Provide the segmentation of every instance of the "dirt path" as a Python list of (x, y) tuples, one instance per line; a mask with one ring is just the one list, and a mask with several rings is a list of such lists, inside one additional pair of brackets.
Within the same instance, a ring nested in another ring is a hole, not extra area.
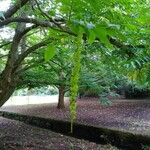
[[(77, 122), (90, 125), (104, 127), (112, 128), (114, 129), (127, 131), (150, 136), (150, 101), (139, 101), (141, 100), (135, 101), (130, 101), (124, 100), (126, 101), (119, 101), (119, 100), (112, 102), (114, 103), (110, 106), (104, 106), (100, 105), (98, 101), (95, 99), (81, 99), (83, 100), (78, 100), (77, 105), (77, 113), (78, 117)], [(8, 111), (13, 112), (17, 112), (23, 114), (34, 116), (39, 116), (39, 117), (60, 119), (69, 121), (69, 108), (67, 103), (66, 105), (66, 109), (62, 110), (58, 110), (56, 107), (56, 104), (42, 104), (40, 105), (31, 105), (2, 107), (0, 110)]]
[(0, 150), (116, 150), (110, 145), (106, 145), (104, 146), (100, 145), (90, 142), (83, 140), (81, 140), (74, 138), (62, 135), (62, 134), (55, 133), (49, 130), (47, 130), (35, 127), (16, 121), (14, 121), (0, 117)]

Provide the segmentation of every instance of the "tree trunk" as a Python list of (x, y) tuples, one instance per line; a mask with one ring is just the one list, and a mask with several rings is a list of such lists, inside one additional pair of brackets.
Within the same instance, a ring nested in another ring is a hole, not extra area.
[[(19, 46), (21, 46), (21, 52), (24, 52), (25, 50), (25, 38), (24, 38), (22, 33), (25, 29), (26, 28), (26, 24), (24, 23), (18, 23), (17, 26), (14, 37), (13, 36), (13, 41), (11, 46), (5, 68), (0, 75), (0, 107), (8, 100), (15, 90), (16, 87), (18, 82), (19, 78), (18, 74), (16, 74), (17, 69), (20, 67), (21, 67), (21, 63), (16, 65), (15, 63), (19, 56)], [(25, 13), (22, 13), (21, 16), (25, 15)], [(20, 45), (20, 41), (22, 42)]]
[(64, 99), (65, 89), (62, 85), (59, 89), (59, 96), (57, 108), (60, 109), (64, 109), (65, 108)]
[(14, 76), (11, 78), (7, 77), (3, 78), (0, 79), (0, 107), (9, 99), (15, 90), (17, 84), (18, 78), (18, 76)]

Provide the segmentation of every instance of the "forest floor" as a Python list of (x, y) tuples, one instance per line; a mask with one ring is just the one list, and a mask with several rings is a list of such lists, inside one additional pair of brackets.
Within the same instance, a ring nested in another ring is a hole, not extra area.
[[(108, 106), (104, 106), (100, 104), (98, 100), (94, 98), (88, 98), (84, 99), (79, 99), (77, 102), (77, 122), (80, 123), (87, 125), (90, 125), (98, 127), (104, 127), (118, 130), (131, 132), (135, 134), (141, 134), (150, 136), (150, 100), (113, 100), (112, 105)], [(47, 118), (52, 118), (56, 119), (69, 121), (70, 116), (69, 115), (69, 104), (70, 103), (66, 102), (66, 108), (62, 110), (58, 110), (56, 107), (57, 104), (45, 104), (35, 105), (11, 106), (5, 106), (0, 109), (2, 111), (16, 112), (22, 114)]]
[(52, 132), (52, 131), (28, 125), (21, 122), (3, 118), (4, 117), (0, 117), (0, 150), (117, 150), (117, 148), (113, 147), (110, 145), (102, 145), (96, 144), (92, 142), (87, 141), (78, 139), (71, 137), (65, 136), (61, 134)]

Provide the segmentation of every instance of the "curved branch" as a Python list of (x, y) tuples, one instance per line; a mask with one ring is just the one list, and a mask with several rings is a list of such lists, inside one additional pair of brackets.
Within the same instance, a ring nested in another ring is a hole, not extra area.
[[(61, 25), (60, 20), (59, 22), (54, 19), (51, 18), (47, 13), (42, 10), (37, 0), (35, 0), (35, 2), (38, 8), (41, 13), (42, 16), (47, 18), (48, 20), (52, 22), (57, 26), (60, 28), (62, 28)], [(63, 22), (64, 24), (64, 19)]]
[(1, 59), (8, 56), (8, 54), (4, 55), (0, 55), (0, 59)]
[(44, 62), (44, 59), (37, 61), (32, 64), (28, 65), (27, 65), (19, 70), (17, 70), (18, 75), (19, 74), (32, 68), (37, 67), (37, 65), (42, 64), (40, 63)]
[(24, 59), (26, 57), (31, 53), (36, 50), (47, 45), (47, 44), (51, 43), (52, 40), (56, 40), (54, 39), (50, 38), (52, 39), (48, 39), (37, 44), (36, 44), (33, 46), (27, 49), (24, 53), (20, 54), (18, 58), (15, 63), (15, 66), (18, 67)]
[(0, 27), (2, 27), (9, 24), (14, 22), (18, 22), (29, 23), (38, 25), (44, 27), (54, 27), (54, 25), (56, 28), (56, 24), (55, 26), (53, 22), (49, 21), (44, 21), (46, 20), (41, 21), (33, 18), (26, 18), (16, 17), (14, 18), (9, 18), (5, 20), (4, 19), (1, 23), (0, 21)]
[(118, 48), (126, 49), (133, 48), (145, 48), (145, 45), (137, 45), (135, 46), (131, 45), (127, 45), (126, 43), (126, 45), (121, 42), (118, 40), (114, 38), (110, 37), (109, 38), (110, 43), (114, 45)]
[[(11, 17), (12, 16), (21, 8), (30, 0), (21, 0), (19, 1), (14, 5), (9, 8), (4, 14), (4, 16), (5, 18), (6, 19)], [(0, 20), (3, 20), (4, 18), (2, 17), (0, 17)]]
[(12, 54), (15, 53), (15, 52), (18, 48), (18, 46), (22, 37), (31, 30), (37, 27), (37, 25), (33, 25), (33, 26), (27, 28), (20, 32), (19, 30), (15, 35), (13, 39), (12, 45), (10, 53)]
[[(69, 28), (64, 27), (62, 28), (61, 26), (57, 26), (53, 21), (54, 20), (43, 20), (43, 21), (31, 18), (10, 18), (1, 22), (0, 23), (0, 27), (1, 27), (10, 23), (15, 22), (21, 22), (30, 23), (40, 26), (45, 27), (49, 27), (60, 32), (66, 33), (73, 36), (77, 36), (77, 34), (76, 34), (68, 29)], [(118, 48), (125, 49), (123, 50), (134, 48), (144, 48), (147, 46), (143, 45), (138, 45), (132, 46), (134, 45), (129, 45), (125, 44), (117, 39), (110, 37), (108, 37), (109, 40), (111, 44), (117, 47)], [(83, 38), (85, 40), (87, 39), (87, 35), (84, 35)], [(97, 38), (95, 39), (99, 41), (99, 39)]]
[(38, 27), (35, 25), (32, 26), (27, 28), (20, 32), (21, 31), (17, 32), (16, 33), (13, 39), (10, 51), (9, 52), (7, 62), (5, 68), (2, 73), (3, 73), (5, 77), (5, 73), (6, 71), (6, 74), (9, 69), (9, 73), (10, 75), (13, 69), (14, 71), (15, 67), (15, 61), (18, 57), (17, 50), (18, 52), (18, 47), (22, 37), (32, 29)]
[(0, 45), (0, 49), (1, 48), (8, 45), (12, 43), (12, 41), (10, 41), (6, 43)]

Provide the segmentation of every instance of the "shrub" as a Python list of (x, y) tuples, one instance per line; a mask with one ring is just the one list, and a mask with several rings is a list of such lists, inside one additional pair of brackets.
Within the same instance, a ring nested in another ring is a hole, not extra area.
[(133, 85), (128, 85), (125, 89), (125, 98), (131, 99), (134, 98), (145, 98), (149, 96), (150, 94), (150, 90), (145, 87), (140, 87)]
[(150, 150), (150, 145), (142, 145), (142, 149), (145, 150)]

